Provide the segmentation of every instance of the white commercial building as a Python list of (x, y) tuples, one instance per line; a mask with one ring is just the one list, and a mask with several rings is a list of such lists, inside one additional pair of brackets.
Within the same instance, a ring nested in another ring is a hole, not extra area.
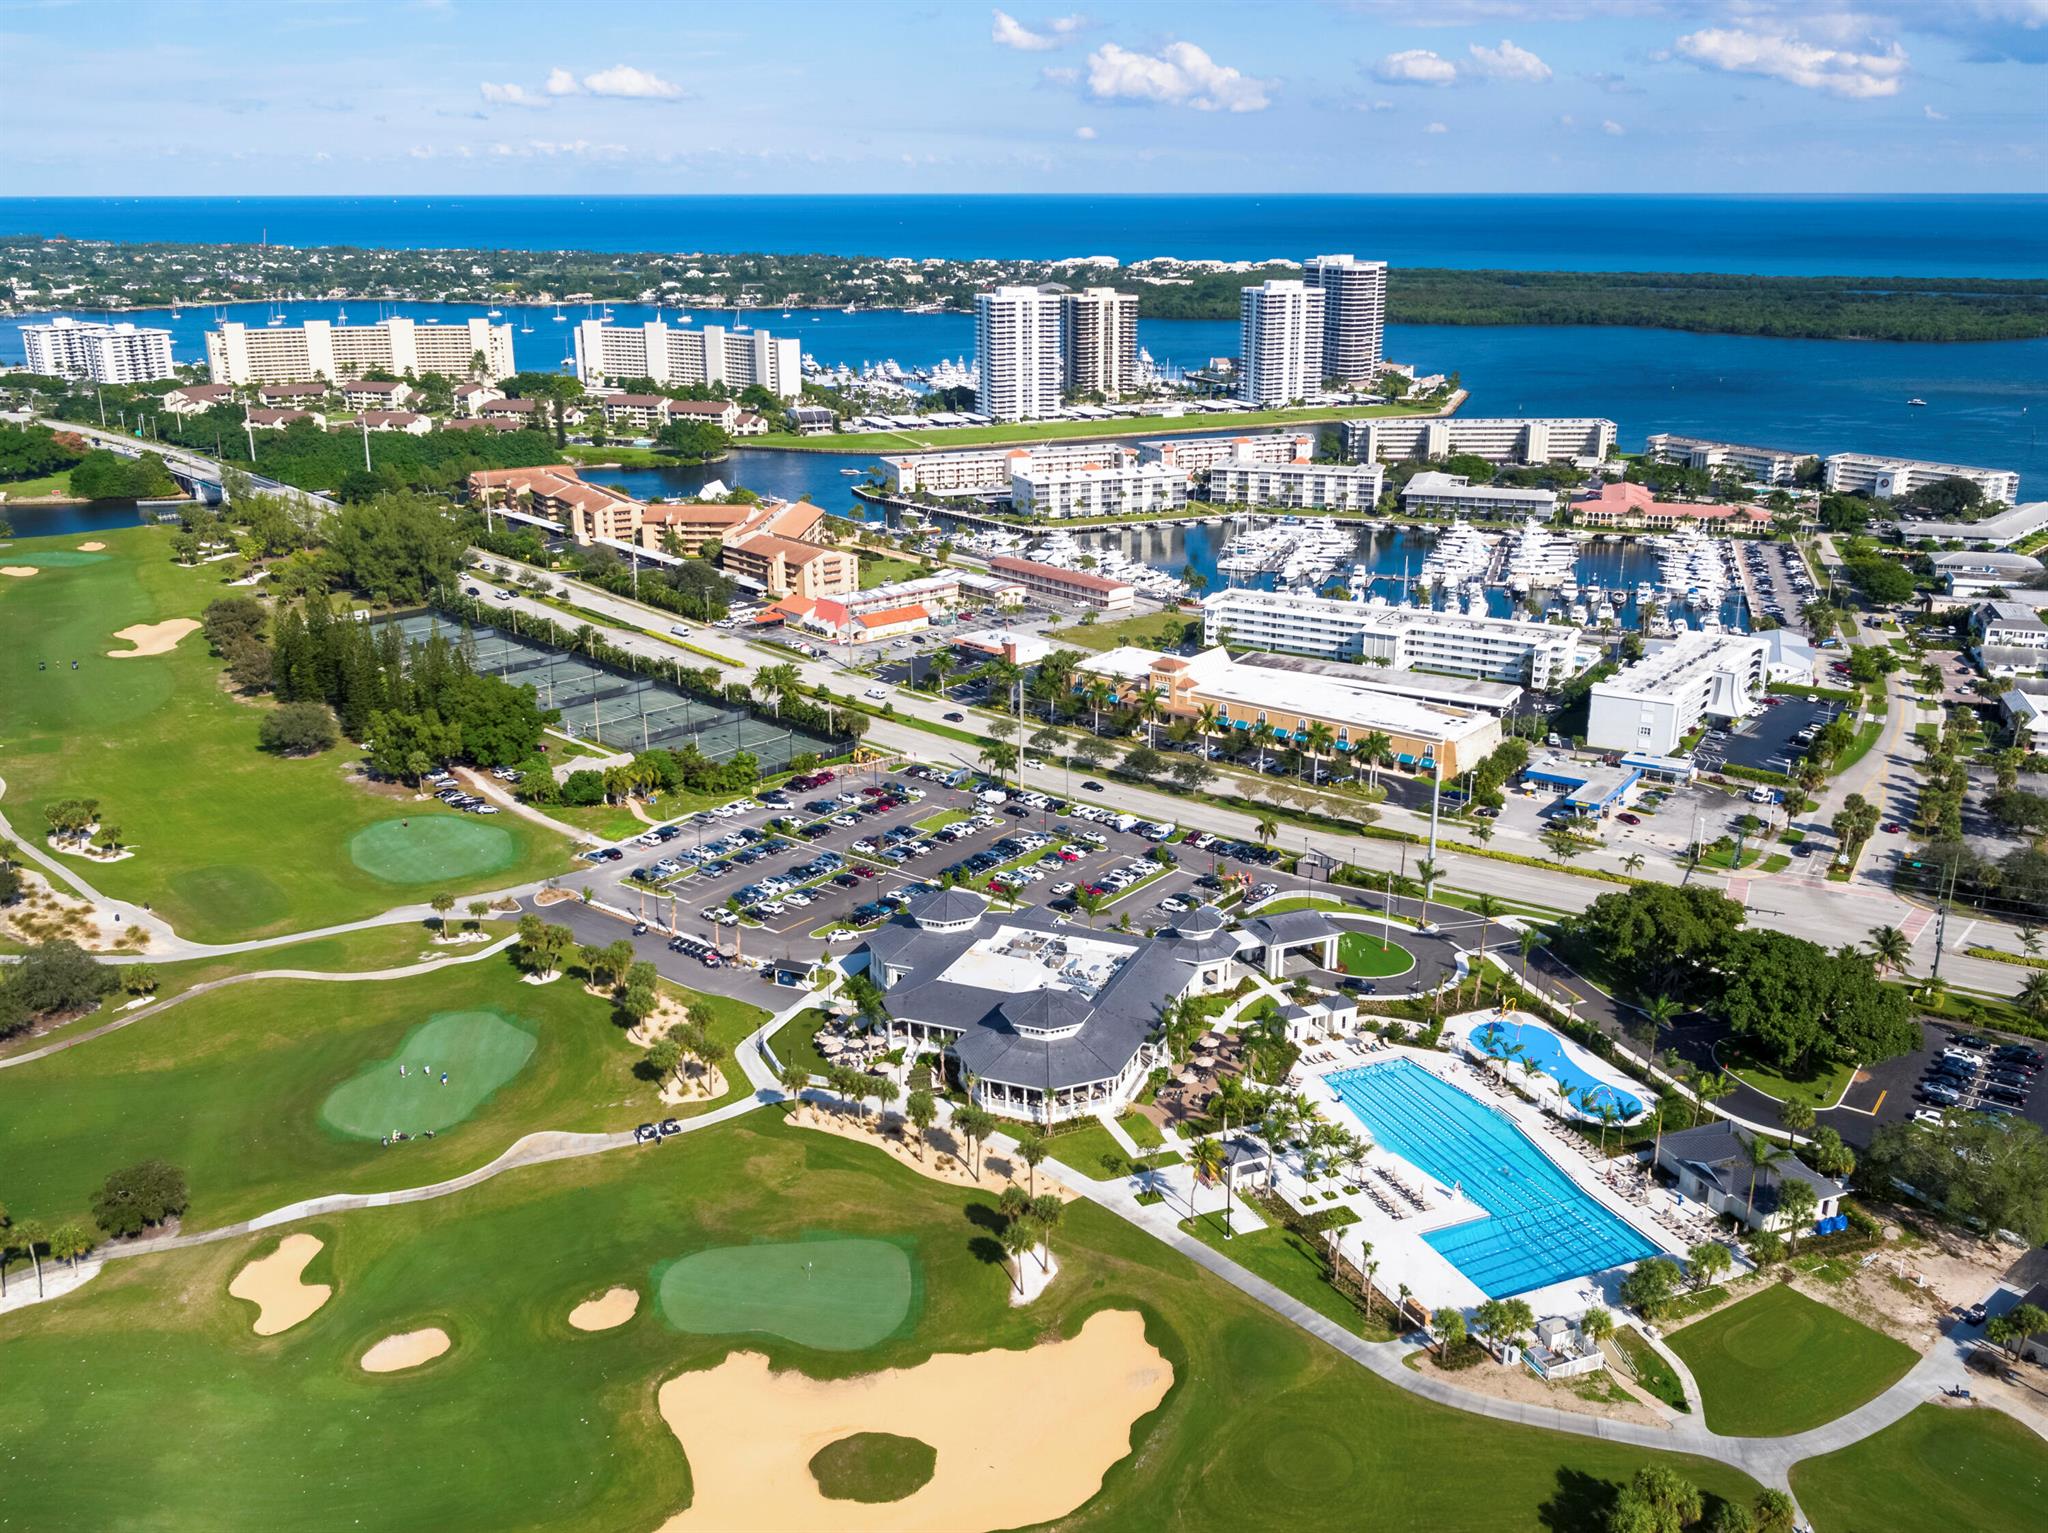
[(1467, 476), (1425, 470), (1412, 476), (1401, 492), (1402, 512), (1412, 515), (1434, 513), (1499, 520), (1521, 521), (1531, 517), (1547, 520), (1555, 515), (1558, 497), (1554, 491), (1531, 487), (1472, 486)]
[(1256, 287), (1245, 287), (1241, 294), (1241, 350), (1237, 398), (1260, 408), (1276, 408), (1317, 397), (1321, 393), (1325, 294), (1299, 280), (1271, 279)]
[(20, 329), (28, 371), (41, 375), (106, 383), (139, 383), (174, 376), (170, 331), (139, 327), (131, 323), (94, 323), (60, 317), (44, 323), (23, 325)]
[(1361, 261), (1349, 254), (1313, 256), (1304, 266), (1304, 284), (1323, 293), (1322, 378), (1353, 388), (1370, 388), (1376, 383), (1382, 364), (1386, 297), (1387, 265), (1381, 261)]
[(1137, 296), (1107, 288), (1091, 288), (1061, 294), (1062, 354), (1065, 387), (1077, 392), (1115, 399), (1137, 388)]
[(1221, 505), (1319, 509), (1369, 510), (1374, 507), (1382, 488), (1383, 472), (1379, 465), (1338, 465), (1309, 462), (1268, 463), (1229, 460), (1208, 469), (1203, 499)]
[(1678, 637), (1591, 688), (1586, 744), (1596, 750), (1674, 754), (1687, 734), (1706, 718), (1739, 719), (1751, 712), (1767, 679), (1771, 646), (1761, 637), (1694, 632)]
[(977, 295), (975, 305), (977, 360), (977, 411), (994, 421), (1028, 420), (1050, 415), (1061, 407), (1064, 364), (1062, 345), (1062, 295), (1058, 289), (1012, 285)]
[(1009, 490), (1013, 477), (1020, 469), (1038, 473), (1071, 472), (1093, 464), (1129, 461), (1138, 456), (1128, 447), (1096, 442), (1053, 441), (1025, 447), (999, 447), (903, 455), (883, 458), (887, 489), (892, 493), (942, 496), (999, 494)]
[(1483, 678), (1550, 690), (1586, 669), (1596, 654), (1578, 628), (1391, 605), (1381, 600), (1342, 600), (1233, 587), (1203, 598), (1204, 643), (1258, 649)]
[(2018, 502), (2018, 472), (1857, 453), (1839, 453), (1825, 460), (1824, 489), (1836, 493), (1862, 493), (1885, 498), (1900, 496), (1952, 477), (1967, 480), (1978, 486), (1986, 500), (2008, 505)]
[(595, 319), (578, 323), (574, 337), (575, 373), (588, 386), (612, 380), (649, 379), (658, 384), (723, 386), (734, 391), (757, 386), (783, 399), (795, 400), (802, 390), (801, 345), (797, 339), (757, 330), (675, 326), (656, 321), (634, 326), (608, 325)]
[(1014, 512), (1049, 519), (1120, 516), (1183, 510), (1189, 502), (1189, 473), (1160, 464), (1141, 464), (1125, 457), (1057, 471), (1026, 462), (1012, 473), (1011, 502)]
[(1343, 431), (1347, 455), (1359, 462), (1446, 458), (1454, 454), (1471, 454), (1493, 462), (1530, 465), (1553, 462), (1596, 463), (1605, 460), (1616, 444), (1617, 427), (1613, 421), (1599, 418), (1481, 418), (1448, 416), (1377, 418), (1344, 422)]
[(1645, 450), (1653, 459), (1709, 472), (1732, 467), (1750, 482), (1768, 485), (1788, 485), (1795, 481), (1799, 464), (1817, 456), (1787, 450), (1705, 440), (1667, 433), (1659, 433), (1648, 436)]
[(2041, 561), (2031, 556), (1979, 550), (1954, 550), (1928, 555), (1933, 574), (1950, 595), (1961, 597), (1981, 596), (1995, 590), (2012, 591), (2037, 587), (2048, 574)]
[(390, 318), (371, 325), (347, 326), (314, 319), (300, 325), (251, 328), (227, 321), (207, 334), (208, 361), (213, 382), (236, 385), (321, 380), (336, 382), (378, 372), (417, 377), (431, 372), (458, 379), (477, 374), (496, 382), (515, 373), (511, 326), (476, 318), (448, 325), (424, 324), (402, 318)]
[(1959, 542), (1970, 548), (2006, 549), (2048, 527), (2048, 500), (2020, 504), (1974, 522), (1923, 520), (1904, 520), (1899, 523), (1900, 536), (1908, 543), (1929, 540), (1940, 542)]

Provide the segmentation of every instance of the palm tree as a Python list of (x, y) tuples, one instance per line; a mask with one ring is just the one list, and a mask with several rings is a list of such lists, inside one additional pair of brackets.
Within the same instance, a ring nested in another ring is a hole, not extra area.
[(1632, 878), (1641, 868), (1645, 862), (1644, 855), (1637, 851), (1631, 851), (1622, 859), (1621, 866), (1624, 873)]
[(1529, 983), (1528, 975), (1529, 959), (1534, 949), (1540, 944), (1542, 939), (1540, 931), (1535, 926), (1524, 926), (1519, 934), (1518, 943), (1522, 962), (1521, 967), (1522, 982), (1525, 990)]
[(980, 1158), (982, 1142), (995, 1126), (995, 1118), (988, 1111), (971, 1103), (954, 1111), (952, 1118), (953, 1126), (968, 1138), (973, 1156), (973, 1175), (978, 1182), (980, 1174)]
[(809, 1072), (793, 1060), (783, 1065), (777, 1081), (785, 1094), (787, 1104), (790, 1110), (788, 1116), (793, 1116), (794, 1109), (803, 1101), (802, 1093), (808, 1087), (810, 1079)]
[[(1232, 1234), (1230, 1226), (1230, 1204), (1231, 1188), (1229, 1180), (1224, 1174), (1227, 1158), (1224, 1146), (1213, 1136), (1204, 1136), (1196, 1141), (1190, 1151), (1190, 1161), (1198, 1181), (1213, 1182), (1222, 1177), (1226, 1190), (1226, 1204), (1223, 1236), (1229, 1240)], [(1190, 1218), (1195, 1217), (1195, 1207), (1191, 1193), (1190, 1204)]]
[(1393, 756), (1392, 738), (1383, 731), (1372, 731), (1356, 744), (1355, 756), (1365, 761), (1369, 769), (1369, 783), (1372, 788), (1377, 789), (1379, 771)]
[(1426, 929), (1429, 924), (1429, 903), (1432, 896), (1434, 883), (1441, 872), (1439, 864), (1433, 858), (1424, 858), (1417, 863), (1417, 875), (1422, 881), (1423, 888), (1420, 924)]
[(1655, 1042), (1683, 1009), (1671, 995), (1660, 993), (1647, 998), (1641, 1008), (1651, 1030), (1651, 1042), (1654, 1049)]
[(999, 1236), (1000, 1245), (1013, 1264), (1013, 1279), (1017, 1292), (1021, 1295), (1023, 1291), (1023, 1257), (1034, 1243), (1023, 1219), (1013, 1218), (1004, 1225)]
[(1213, 704), (1205, 703), (1200, 707), (1195, 720), (1197, 738), (1205, 744), (1222, 733), (1227, 727), (1223, 722), (1220, 710)]
[(1156, 723), (1164, 712), (1160, 692), (1149, 688), (1139, 693), (1135, 700), (1135, 708), (1146, 729), (1147, 745), (1156, 749)]
[(30, 1256), (34, 1267), (38, 1296), (42, 1296), (44, 1291), (40, 1263), (40, 1250), (46, 1239), (46, 1232), (39, 1221), (29, 1220), (15, 1225), (10, 1236), (16, 1248)]
[(1259, 1132), (1267, 1145), (1269, 1172), (1267, 1190), (1272, 1191), (1277, 1185), (1277, 1164), (1281, 1146), (1293, 1133), (1299, 1121), (1299, 1114), (1293, 1102), (1277, 1091), (1266, 1100)]
[(1092, 712), (1092, 728), (1095, 733), (1100, 733), (1100, 716), (1102, 709), (1110, 703), (1114, 696), (1114, 690), (1107, 678), (1096, 674), (1087, 682), (1083, 692)]
[(1477, 964), (1473, 965), (1474, 981), (1474, 1006), (1478, 1005), (1488, 949), (1490, 926), (1500, 915), (1503, 908), (1500, 901), (1490, 893), (1482, 892), (1473, 899), (1471, 909), (1479, 919), (1480, 945)]
[(927, 1089), (920, 1088), (909, 1093), (906, 1103), (906, 1116), (916, 1130), (919, 1142), (918, 1155), (920, 1162), (924, 1160), (929, 1131), (937, 1116), (936, 1103), (933, 1093)]
[(943, 693), (948, 679), (958, 665), (954, 657), (950, 652), (943, 651), (929, 657), (926, 662), (927, 674), (934, 680), (934, 690)]
[(1335, 743), (1335, 732), (1321, 720), (1314, 720), (1306, 731), (1305, 752), (1309, 761), (1314, 764), (1314, 785), (1320, 786), (1320, 761), (1333, 750)]
[(1048, 1270), (1051, 1258), (1050, 1244), (1051, 1238), (1063, 1215), (1065, 1203), (1055, 1194), (1031, 1196), (1027, 1212), (1028, 1219), (1040, 1237), (1041, 1261), (1042, 1270)]
[(1030, 1177), (1030, 1189), (1032, 1196), (1036, 1197), (1035, 1186), (1035, 1168), (1049, 1156), (1050, 1146), (1047, 1136), (1035, 1129), (1030, 1129), (1019, 1135), (1017, 1154), (1026, 1163)]
[(1745, 1149), (1752, 1168), (1747, 1197), (1747, 1210), (1750, 1217), (1754, 1218), (1754, 1196), (1757, 1179), (1761, 1172), (1782, 1162), (1789, 1154), (1774, 1142), (1761, 1135), (1752, 1135), (1746, 1140)]
[(1889, 971), (1903, 973), (1909, 960), (1911, 943), (1900, 928), (1889, 925), (1881, 925), (1870, 930), (1869, 948), (1872, 959), (1879, 972)]
[(1278, 822), (1270, 816), (1262, 816), (1255, 821), (1255, 833), (1262, 845), (1270, 845), (1276, 839), (1279, 828)]

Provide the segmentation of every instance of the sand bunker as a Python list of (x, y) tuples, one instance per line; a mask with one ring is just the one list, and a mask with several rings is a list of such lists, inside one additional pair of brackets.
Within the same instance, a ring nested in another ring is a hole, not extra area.
[(329, 1285), (303, 1283), (301, 1273), (323, 1247), (321, 1239), (304, 1233), (287, 1236), (274, 1252), (241, 1268), (229, 1285), (230, 1296), (255, 1303), (260, 1311), (252, 1329), (265, 1337), (285, 1331), (311, 1316), (327, 1302), (333, 1292)]
[(116, 632), (114, 636), (131, 644), (135, 648), (107, 652), (112, 658), (129, 658), (162, 654), (170, 651), (186, 636), (201, 627), (197, 620), (183, 618), (152, 624), (133, 625)]
[(104, 550), (106, 546), (104, 542), (98, 541), (87, 541), (78, 546), (78, 552), (99, 552)]
[(636, 1314), (639, 1298), (638, 1290), (622, 1287), (614, 1287), (601, 1296), (581, 1303), (570, 1313), (569, 1322), (575, 1329), (588, 1332), (603, 1331), (622, 1325)]
[(450, 1347), (450, 1340), (446, 1333), (438, 1328), (429, 1327), (384, 1338), (369, 1349), (361, 1358), (361, 1368), (370, 1373), (391, 1373), (420, 1366), (444, 1354)]
[(4, 576), (16, 578), (26, 578), (39, 572), (32, 566), (10, 566), (0, 566), (0, 576)]
[[(663, 1533), (697, 1527), (766, 1530), (929, 1530), (962, 1533), (1040, 1523), (1073, 1512), (1097, 1492), (1108, 1469), (1129, 1454), (1131, 1424), (1158, 1405), (1172, 1384), (1172, 1365), (1145, 1339), (1143, 1319), (1129, 1310), (1092, 1315), (1074, 1339), (1023, 1350), (939, 1355), (916, 1367), (836, 1381), (815, 1381), (793, 1371), (775, 1375), (759, 1353), (736, 1353), (715, 1369), (685, 1374), (660, 1387), (659, 1407), (689, 1457), (694, 1489), (693, 1505), (664, 1524)], [(807, 1466), (821, 1448), (855, 1433), (891, 1433), (924, 1441), (937, 1451), (932, 1481), (901, 1501), (875, 1504), (826, 1499)], [(999, 1416), (962, 1404), (974, 1401), (1002, 1401)]]

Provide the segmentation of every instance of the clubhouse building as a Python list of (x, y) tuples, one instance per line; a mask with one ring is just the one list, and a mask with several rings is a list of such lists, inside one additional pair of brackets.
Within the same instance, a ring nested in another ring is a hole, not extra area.
[(983, 896), (955, 888), (927, 894), (868, 937), (862, 950), (871, 979), (883, 990), (890, 1042), (940, 1050), (968, 1078), (977, 1104), (1005, 1117), (1048, 1123), (1123, 1108), (1131, 1102), (1154, 1067), (1167, 1062), (1161, 1031), (1161, 1010), (1184, 995), (1219, 995), (1238, 981), (1240, 949), (1271, 946), (1227, 929), (1214, 909), (1197, 909), (1154, 937), (1065, 926), (1041, 906), (1000, 913)]

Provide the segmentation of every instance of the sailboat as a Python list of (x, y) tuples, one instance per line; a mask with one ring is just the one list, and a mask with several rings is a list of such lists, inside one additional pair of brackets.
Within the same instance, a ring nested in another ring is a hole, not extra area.
[(530, 322), (530, 312), (522, 314), (523, 323), (520, 328), (520, 333), (525, 334), (529, 334), (533, 333), (533, 328)]
[(495, 307), (491, 307), (487, 312), (486, 317), (492, 319), (497, 319), (502, 317), (502, 311)]
[(556, 312), (553, 317), (553, 322), (560, 323), (566, 322), (566, 316), (561, 310), (560, 304), (558, 302)]

